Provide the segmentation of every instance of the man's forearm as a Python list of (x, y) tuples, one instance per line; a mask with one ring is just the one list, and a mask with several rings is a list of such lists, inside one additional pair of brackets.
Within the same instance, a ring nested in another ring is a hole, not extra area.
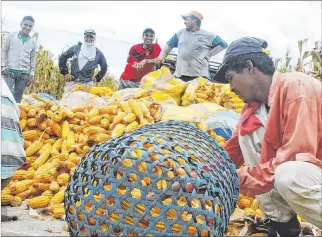
[(159, 56), (158, 59), (164, 60), (171, 51), (172, 49), (168, 46), (170, 45), (166, 44)]

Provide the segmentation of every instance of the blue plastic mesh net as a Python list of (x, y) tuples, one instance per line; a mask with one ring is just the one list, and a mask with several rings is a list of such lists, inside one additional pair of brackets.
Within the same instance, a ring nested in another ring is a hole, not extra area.
[(239, 192), (239, 183), (235, 167), (228, 155), (208, 134), (200, 130), (194, 125), (178, 121), (168, 121), (144, 126), (132, 132), (93, 147), (86, 155), (75, 170), (65, 193), (65, 202), (66, 216), (71, 236), (223, 236), (231, 214), (234, 211)]

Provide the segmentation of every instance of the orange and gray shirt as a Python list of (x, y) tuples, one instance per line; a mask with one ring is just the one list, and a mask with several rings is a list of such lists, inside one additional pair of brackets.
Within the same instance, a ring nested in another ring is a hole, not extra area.
[(260, 159), (258, 165), (251, 167), (243, 167), (238, 170), (238, 174), (240, 179), (240, 192), (246, 195), (252, 196), (264, 193), (270, 191), (274, 185), (274, 179), (275, 169), (281, 164), (288, 161), (302, 161), (309, 162), (316, 165), (322, 169), (322, 83), (318, 80), (299, 72), (294, 72), (282, 74), (278, 72), (275, 72), (270, 90), (269, 101), (270, 110), (265, 130)]

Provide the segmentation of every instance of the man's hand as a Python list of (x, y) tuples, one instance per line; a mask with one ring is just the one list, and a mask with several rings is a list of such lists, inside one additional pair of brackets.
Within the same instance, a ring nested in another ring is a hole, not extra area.
[(160, 66), (160, 64), (161, 64), (163, 60), (161, 58), (158, 58), (154, 59), (154, 61), (156, 66)]
[(136, 68), (140, 70), (144, 68), (147, 63), (147, 60), (142, 60), (141, 62), (136, 64)]
[(32, 75), (30, 75), (26, 85), (27, 87), (31, 85), (34, 81), (34, 76)]
[(74, 78), (71, 74), (67, 74), (66, 73), (65, 78), (67, 81), (70, 81)]
[(93, 75), (92, 80), (93, 82), (97, 82), (97, 80)]

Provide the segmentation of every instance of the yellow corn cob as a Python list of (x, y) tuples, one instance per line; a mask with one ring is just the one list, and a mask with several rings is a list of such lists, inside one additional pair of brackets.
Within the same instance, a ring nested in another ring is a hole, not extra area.
[(93, 117), (97, 116), (101, 113), (99, 113), (99, 109), (97, 108), (92, 108), (88, 114), (87, 114), (89, 119)]
[(21, 180), (31, 178), (29, 174), (26, 170), (18, 170), (13, 174), (12, 179), (13, 180)]
[(91, 135), (101, 133), (106, 133), (106, 130), (103, 128), (96, 126), (91, 126), (87, 128), (86, 127), (86, 131), (84, 128), (84, 132), (85, 132), (89, 135)]
[(64, 191), (66, 190), (62, 190), (58, 192), (50, 199), (50, 203), (51, 205), (54, 204), (58, 204), (63, 202), (64, 200)]
[(251, 207), (255, 212), (259, 207), (259, 203), (257, 199), (256, 199), (252, 202)]
[(31, 208), (35, 209), (38, 208), (42, 208), (48, 206), (50, 199), (49, 200), (48, 196), (38, 196), (40, 197), (35, 197), (28, 200), (28, 204)]
[(123, 118), (127, 115), (125, 112), (120, 112), (114, 117), (113, 122), (114, 124), (118, 124), (122, 122)]
[(40, 130), (36, 130), (37, 134), (37, 137), (41, 138), (39, 137), (46, 139), (44, 140), (50, 139), (50, 138), (49, 134), (45, 133), (45, 132)]
[(68, 150), (72, 145), (76, 144), (75, 143), (75, 135), (73, 131), (69, 131), (67, 138), (67, 143), (66, 145)]
[(25, 119), (26, 120), (27, 119), (27, 115), (25, 111), (21, 109), (20, 110), (20, 119)]
[(50, 183), (34, 183), (33, 185), (35, 188), (36, 189), (40, 191), (45, 191), (50, 189)]
[(28, 117), (30, 118), (34, 118), (35, 117), (37, 113), (36, 109), (33, 109), (33, 108), (29, 110), (27, 114)]
[(28, 120), (27, 118), (26, 125), (29, 127), (35, 127), (37, 124), (37, 120), (34, 118), (29, 118)]
[(123, 122), (127, 124), (131, 123), (136, 120), (136, 115), (134, 113), (130, 113), (128, 114), (124, 117), (123, 118)]
[(155, 226), (157, 231), (161, 232), (165, 230), (166, 227), (164, 222), (158, 221), (160, 222), (157, 222)]
[(103, 118), (100, 122), (100, 126), (105, 129), (109, 129), (108, 128), (110, 124), (109, 120), (105, 118)]
[(25, 140), (24, 141), (24, 148), (25, 150), (33, 143), (31, 141)]
[(42, 154), (45, 150), (52, 147), (51, 144), (47, 144), (49, 143), (46, 144), (43, 146), (41, 148), (38, 152), (38, 154)]
[(58, 184), (63, 186), (67, 184), (69, 182), (70, 176), (68, 173), (64, 173), (60, 174), (57, 178), (57, 180)]
[(27, 123), (26, 119), (21, 119), (20, 121), (20, 125), (22, 131), (26, 126), (26, 122)]
[(143, 117), (143, 113), (140, 106), (136, 100), (135, 99), (131, 99), (127, 101), (129, 102), (128, 103), (131, 109), (136, 116), (140, 118)]
[(242, 197), (238, 199), (237, 203), (239, 207), (239, 208), (243, 209), (246, 208), (250, 208), (252, 203), (252, 199), (251, 201), (250, 199), (246, 197)]
[(59, 191), (60, 187), (58, 183), (56, 182), (58, 181), (53, 181), (50, 185), (50, 190), (55, 193)]
[(51, 175), (47, 173), (43, 173), (45, 174), (39, 174), (35, 175), (34, 179), (34, 183), (51, 183), (54, 179), (55, 178)]
[(47, 139), (46, 138), (45, 144), (49, 143), (49, 144), (53, 145), (56, 141), (55, 139), (51, 138)]
[(17, 194), (22, 192), (28, 189), (29, 187), (33, 182), (33, 180), (21, 180), (23, 181), (19, 181), (11, 183), (9, 187), (11, 192), (14, 194)]
[(25, 140), (33, 140), (37, 138), (37, 134), (36, 130), (30, 130), (23, 132), (23, 136)]
[(83, 112), (77, 112), (74, 114), (74, 118), (76, 118), (82, 120), (86, 120), (87, 117), (85, 113)]
[(66, 161), (68, 158), (68, 153), (62, 153), (57, 155), (56, 155), (50, 158), (53, 159), (51, 160), (58, 159), (62, 161)]
[(52, 114), (51, 118), (53, 121), (58, 123), (58, 122), (62, 121), (63, 117), (63, 112), (61, 111), (55, 111), (53, 115)]
[(47, 190), (45, 191), (40, 195), (47, 196), (50, 200), (53, 196), (53, 194), (51, 190)]
[[(32, 167), (30, 167), (30, 169), (29, 167), (27, 171), (31, 178), (32, 177), (33, 177), (35, 173), (35, 169)], [(35, 160), (37, 158), (36, 156)]]
[(98, 143), (101, 143), (106, 141), (110, 139), (111, 137), (110, 135), (106, 134), (105, 134), (99, 133), (101, 134), (93, 135), (91, 136), (95, 136), (95, 137), (94, 141)]
[(60, 106), (60, 108), (63, 113), (63, 117), (66, 118), (72, 119), (74, 116), (75, 115), (74, 112), (73, 112), (68, 108), (64, 106)]
[(117, 137), (121, 135), (125, 132), (125, 125), (123, 124), (117, 124), (115, 128), (114, 128), (112, 132), (112, 136), (110, 137), (114, 138)]
[[(32, 163), (32, 167), (36, 169), (37, 169), (47, 161), (50, 155), (51, 151), (51, 149), (53, 148), (49, 147), (45, 149), (34, 163)], [(45, 145), (49, 145), (51, 144), (47, 144)]]
[(108, 106), (104, 106), (99, 108), (99, 114), (109, 114), (113, 115), (117, 113), (118, 106), (116, 105), (110, 105)]
[(70, 127), (69, 123), (65, 120), (62, 125), (62, 137), (63, 139), (67, 138), (68, 134), (70, 131)]
[(2, 194), (1, 197), (1, 206), (5, 206), (10, 205), (11, 200), (14, 198), (12, 195), (6, 194)]
[(64, 153), (62, 154), (67, 153), (70, 151), (67, 149), (67, 143), (66, 139), (64, 139), (61, 145), (61, 153)]
[(61, 126), (57, 123), (56, 122), (52, 122), (50, 126), (50, 127), (53, 131), (58, 137), (62, 137), (62, 130)]
[(120, 106), (123, 111), (128, 114), (131, 113), (132, 113), (132, 111), (130, 107), (129, 106), (127, 101), (120, 101)]
[(29, 189), (25, 191), (17, 194), (15, 195), (21, 198), (23, 200), (27, 199), (31, 193), (31, 190)]
[(52, 148), (58, 150), (59, 152), (63, 141), (63, 139), (62, 138), (58, 138), (54, 144), (53, 144)]
[(101, 118), (102, 120), (102, 115), (97, 115), (99, 116), (95, 116), (90, 119), (89, 120), (90, 123), (93, 124), (100, 124)]
[(54, 218), (60, 219), (58, 218), (61, 218), (64, 214), (65, 216), (65, 211), (64, 207), (58, 207), (53, 209), (53, 214)]
[(133, 121), (133, 122), (127, 125), (125, 129), (125, 132), (130, 132), (134, 130), (139, 127), (139, 123), (137, 121)]

